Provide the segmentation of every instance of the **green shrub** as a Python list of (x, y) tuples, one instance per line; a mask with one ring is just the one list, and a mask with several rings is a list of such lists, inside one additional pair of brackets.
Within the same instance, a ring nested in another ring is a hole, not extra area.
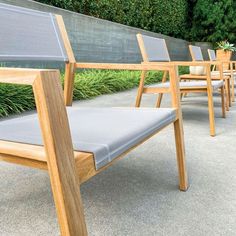
[(188, 4), (188, 0), (173, 0), (169, 1), (163, 0), (154, 0), (156, 1), (146, 0), (142, 1), (138, 0), (71, 0), (67, 1), (53, 0), (39, 0), (37, 1), (52, 5), (84, 14), (89, 15), (119, 23), (152, 31), (165, 34), (176, 37), (180, 37), (184, 38), (187, 32)]
[[(140, 72), (120, 71), (111, 71), (89, 70), (82, 72), (78, 73), (75, 77), (74, 94), (74, 100), (88, 99), (96, 96), (104, 94), (108, 94), (133, 88), (138, 85), (140, 76)], [(8, 115), (34, 109), (35, 106), (32, 89), (30, 86), (15, 85), (7, 84), (0, 84), (0, 117), (8, 116)], [(150, 72), (148, 77), (146, 81), (147, 84), (154, 83), (160, 81), (161, 76), (161, 72)], [(62, 84), (63, 82), (63, 74), (62, 76)]]
[(198, 0), (195, 5), (193, 11), (193, 18), (191, 34), (192, 40), (199, 41), (206, 41), (215, 43), (220, 41), (228, 39), (231, 43), (236, 41), (236, 19), (235, 17), (236, 1), (230, 0)]
[[(87, 99), (100, 95), (113, 93), (130, 89), (138, 86), (140, 77), (140, 72), (134, 71), (118, 71), (96, 70), (88, 70), (76, 74), (75, 78), (74, 91), (74, 100), (78, 100)], [(8, 116), (8, 115), (34, 109), (35, 105), (32, 90), (30, 86), (15, 85), (5, 84), (0, 84), (0, 117)], [(158, 82), (161, 80), (162, 74), (161, 72), (149, 72), (146, 80), (146, 84), (150, 84)], [(186, 69), (181, 68), (180, 73), (187, 73)], [(63, 74), (62, 76), (62, 84), (63, 82)]]

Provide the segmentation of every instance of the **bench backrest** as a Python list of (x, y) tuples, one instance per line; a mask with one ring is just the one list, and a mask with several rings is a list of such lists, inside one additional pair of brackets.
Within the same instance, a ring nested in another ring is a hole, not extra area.
[(42, 12), (6, 4), (0, 3), (0, 35), (1, 33), (0, 42), (0, 61), (13, 61), (22, 60), (29, 61), (33, 60), (40, 61), (61, 61), (68, 62), (69, 60), (63, 37), (57, 19), (56, 15), (50, 13)]
[(200, 47), (191, 45), (190, 44), (189, 48), (191, 56), (193, 61), (201, 61), (205, 60), (203, 58), (202, 52)]
[(212, 61), (216, 61), (216, 55), (214, 50), (210, 49), (208, 49), (209, 60), (210, 59)]
[(72, 104), (75, 65), (76, 61), (73, 53), (69, 39), (67, 34), (62, 16), (53, 14), (10, 5), (6, 4), (0, 3), (0, 62), (19, 61), (41, 61), (46, 62), (50, 61), (59, 62), (65, 62), (65, 76), (64, 93), (66, 106)]
[(166, 62), (170, 61), (170, 57), (168, 51), (165, 40), (163, 39), (152, 37), (140, 34), (137, 34), (137, 38), (140, 49), (142, 55), (143, 61), (148, 62), (162, 62), (160, 61)]

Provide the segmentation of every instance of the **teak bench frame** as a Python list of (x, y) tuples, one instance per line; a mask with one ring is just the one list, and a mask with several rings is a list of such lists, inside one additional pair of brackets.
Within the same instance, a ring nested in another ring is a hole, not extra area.
[[(222, 62), (198, 61), (171, 61), (169, 62), (163, 62), (164, 64), (175, 65), (178, 69), (178, 66), (206, 66), (206, 75), (201, 75), (193, 76), (194, 79), (199, 80), (207, 80), (207, 87), (186, 87), (180, 88), (181, 95), (188, 93), (207, 93), (208, 99), (209, 122), (210, 126), (210, 135), (214, 137), (216, 133), (215, 131), (214, 104), (213, 99), (213, 95), (211, 71), (211, 65), (218, 65), (220, 69), (220, 77), (223, 78)], [(150, 87), (144, 87), (145, 80), (147, 71), (142, 71), (140, 82), (136, 99), (136, 107), (140, 107), (142, 95), (146, 93), (152, 94), (159, 93), (156, 104), (156, 107), (160, 107), (162, 99), (164, 93), (168, 93), (170, 92), (169, 88)], [(158, 65), (160, 62), (150, 62), (149, 60), (141, 34), (137, 34), (137, 38), (143, 60), (143, 65)], [(222, 107), (222, 117), (224, 118), (226, 117), (225, 106), (225, 91), (223, 86), (220, 92), (221, 93)], [(167, 79), (168, 71), (164, 71), (162, 79), (162, 83), (166, 82)], [(178, 79), (180, 78), (177, 73)], [(167, 48), (166, 44), (165, 45)]]
[[(215, 67), (219, 68), (219, 75), (211, 75), (211, 79), (214, 80), (224, 80), (226, 99), (226, 110), (229, 111), (229, 107), (231, 107), (231, 102), (230, 83), (230, 77), (225, 75), (224, 76), (223, 69), (224, 61), (211, 61), (210, 59), (211, 67)], [(206, 76), (202, 76), (189, 74), (185, 74), (180, 76), (180, 79), (189, 80), (206, 80)], [(197, 62), (194, 53), (192, 49), (192, 45), (189, 45), (189, 49), (191, 57), (194, 62)]]
[[(212, 59), (210, 51), (213, 49), (208, 49), (208, 53), (210, 61), (219, 61), (223, 63), (224, 64), (222, 65), (227, 64), (229, 68), (228, 70), (223, 70), (223, 72), (226, 76), (230, 74), (231, 84), (230, 82), (231, 90), (231, 101), (234, 102), (235, 102), (235, 87), (234, 89), (235, 84), (234, 77), (236, 70), (233, 68), (236, 68), (236, 61), (230, 60), (231, 61), (226, 61), (217, 59), (217, 55), (215, 60)], [(218, 68), (215, 66), (213, 66), (212, 71), (216, 71)]]
[[(179, 176), (179, 186), (180, 190), (186, 191), (188, 187), (187, 176), (185, 162), (185, 153), (179, 87), (177, 76), (177, 69), (175, 64), (171, 64), (161, 63), (153, 65), (147, 64), (130, 64), (86, 63), (76, 63), (66, 31), (63, 20), (61, 16), (56, 16), (58, 23), (68, 55), (69, 61), (66, 65), (65, 81), (64, 100), (63, 97), (63, 91), (59, 80), (60, 76), (58, 70), (0, 68), (0, 83), (6, 83), (31, 85), (33, 89), (43, 140), (44, 146), (40, 146), (6, 141), (0, 141), (0, 160), (44, 170), (48, 170), (55, 204), (60, 227), (61, 235), (66, 236), (83, 236), (87, 235), (86, 223), (85, 222), (82, 202), (80, 194), (80, 184), (88, 180), (111, 165), (116, 161), (134, 148), (140, 144), (134, 146), (129, 150), (101, 169), (96, 170), (93, 155), (92, 153), (80, 152), (74, 152), (65, 104), (70, 106), (72, 102), (74, 75), (75, 68), (88, 68), (122, 70), (138, 70), (142, 71), (155, 70), (168, 71), (170, 76), (171, 85), (169, 89), (172, 96), (172, 107), (176, 109), (176, 118), (174, 122), (177, 161)], [(147, 140), (143, 140), (141, 143)]]

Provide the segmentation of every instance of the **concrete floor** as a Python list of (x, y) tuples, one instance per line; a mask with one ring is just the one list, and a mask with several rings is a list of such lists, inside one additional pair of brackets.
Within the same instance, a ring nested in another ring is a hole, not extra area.
[[(221, 118), (220, 98), (215, 95), (215, 109), (217, 136), (213, 138), (209, 136), (209, 130), (207, 106), (207, 100), (205, 96), (196, 96), (189, 95), (182, 103), (184, 119), (184, 125), (187, 163), (190, 187), (187, 192), (179, 192), (178, 187), (173, 130), (172, 126), (167, 128), (138, 148), (104, 172), (82, 185), (82, 194), (89, 234), (94, 236), (159, 235), (178, 236), (184, 235), (188, 236), (197, 235), (209, 236), (218, 235), (231, 236), (236, 234), (236, 104), (234, 104), (226, 119)], [(0, 162), (0, 236), (38, 236), (59, 235), (59, 231), (48, 176), (46, 172)], [(74, 103), (75, 106), (133, 106), (136, 94), (136, 89), (126, 92), (98, 97), (96, 99)], [(155, 103), (155, 95), (144, 96), (143, 105), (152, 107)], [(163, 106), (170, 106), (170, 100), (165, 96)]]

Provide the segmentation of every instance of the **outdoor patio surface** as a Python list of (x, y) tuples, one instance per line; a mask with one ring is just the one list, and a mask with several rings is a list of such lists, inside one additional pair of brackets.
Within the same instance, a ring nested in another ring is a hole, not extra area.
[[(173, 127), (169, 127), (145, 143), (108, 169), (82, 185), (81, 189), (89, 235), (98, 236), (137, 236), (154, 235), (179, 236), (183, 235), (190, 236), (211, 236), (220, 235), (229, 236), (236, 235), (236, 102), (227, 114), (227, 119), (221, 118), (220, 96), (215, 95), (216, 137), (210, 137), (209, 132), (207, 101), (206, 96), (190, 95), (182, 101), (183, 110), (187, 167), (190, 187), (187, 192), (178, 191), (178, 185)], [(59, 230), (47, 172), (37, 170), (25, 167), (0, 162), (0, 236), (39, 236), (59, 235)], [(133, 106), (136, 94), (136, 89), (130, 91), (109, 95), (101, 96), (92, 100), (75, 102), (73, 106)], [(154, 106), (156, 96), (150, 95), (144, 95), (143, 106)], [(171, 106), (169, 97), (164, 97), (163, 106)]]

